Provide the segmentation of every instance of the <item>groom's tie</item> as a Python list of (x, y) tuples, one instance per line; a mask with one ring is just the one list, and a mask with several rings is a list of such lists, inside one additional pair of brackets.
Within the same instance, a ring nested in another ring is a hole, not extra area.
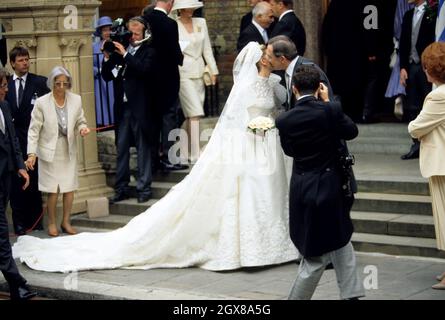
[(290, 80), (290, 77), (286, 71), (285, 73), (285, 78), (287, 93), (287, 108), (288, 110), (291, 109), (292, 91)]

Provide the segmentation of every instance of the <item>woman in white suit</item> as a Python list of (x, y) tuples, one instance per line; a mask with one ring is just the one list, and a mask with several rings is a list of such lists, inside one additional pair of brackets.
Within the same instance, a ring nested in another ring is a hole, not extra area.
[[(445, 251), (445, 164), (444, 160), (445, 140), (445, 43), (441, 42), (436, 42), (427, 47), (422, 55), (422, 63), (427, 75), (428, 81), (435, 84), (437, 88), (430, 93), (426, 98), (421, 112), (417, 118), (409, 124), (408, 130), (413, 137), (419, 139), (421, 143), (420, 148), (420, 166), (421, 172), (424, 177), (429, 178), (430, 191), (432, 198), (432, 203), (437, 245), (438, 249)], [(436, 279), (441, 282), (433, 286), (434, 289), (445, 290), (445, 272)]]
[(182, 109), (186, 118), (188, 135), (190, 143), (190, 161), (195, 162), (199, 156), (199, 123), (200, 117), (204, 116), (203, 106), (205, 97), (205, 86), (203, 77), (205, 72), (206, 66), (211, 75), (212, 84), (215, 84), (219, 73), (213, 53), (207, 26), (205, 19), (193, 17), (193, 12), (204, 5), (196, 0), (176, 0), (172, 10), (173, 14), (180, 12), (177, 20), (178, 24), (179, 38), (184, 57), (183, 65), (179, 68), (180, 74), (180, 88), (179, 97)]
[(71, 226), (70, 219), (71, 211), (74, 198), (74, 192), (78, 187), (77, 156), (77, 133), (84, 137), (90, 133), (82, 107), (81, 97), (69, 91), (72, 81), (70, 73), (62, 67), (55, 67), (48, 78), (48, 86), (52, 91), (48, 94), (37, 99), (31, 115), (31, 122), (28, 134), (28, 157), (26, 164), (28, 170), (33, 170), (37, 156), (39, 160), (39, 190), (48, 193), (47, 207), (49, 220), (48, 235), (55, 237), (60, 235), (56, 225), (56, 207), (59, 193), (63, 193), (63, 221), (61, 227), (63, 233), (76, 234), (76, 230)]

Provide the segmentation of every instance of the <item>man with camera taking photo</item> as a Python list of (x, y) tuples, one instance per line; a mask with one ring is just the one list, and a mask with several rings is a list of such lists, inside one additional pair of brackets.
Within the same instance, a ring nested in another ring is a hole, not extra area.
[(338, 150), (342, 140), (353, 140), (358, 134), (358, 129), (351, 119), (344, 114), (340, 103), (331, 101), (329, 97), (329, 89), (323, 82), (318, 68), (313, 65), (302, 65), (296, 68), (292, 81), (292, 89), (295, 96), (295, 101), (290, 110), (281, 114), (276, 120), (284, 153), (294, 158), (289, 199), (289, 218), (291, 239), (303, 257), (301, 261), (297, 278), (289, 296), (293, 300), (306, 300), (311, 298), (326, 267), (332, 263), (336, 273), (342, 299), (357, 299), (364, 296), (364, 289), (357, 272), (355, 254), (351, 242), (353, 227), (350, 212), (354, 199), (352, 194), (343, 189), (343, 167), (347, 165)]
[[(153, 73), (155, 52), (150, 43), (150, 32), (148, 24), (142, 17), (134, 17), (128, 21), (128, 29), (131, 34), (128, 46), (113, 40), (113, 46), (106, 44), (107, 48), (111, 47), (116, 50), (111, 53), (104, 49), (104, 61), (102, 67), (102, 76), (105, 81), (113, 81), (115, 101), (115, 115), (117, 130), (116, 142), (117, 148), (117, 166), (116, 171), (115, 194), (110, 200), (111, 203), (121, 201), (129, 198), (130, 167), (129, 168), (130, 153), (129, 149), (134, 144), (137, 150), (137, 160), (138, 174), (137, 183), (138, 203), (145, 203), (152, 197), (151, 187), (152, 179), (151, 156), (151, 148), (154, 139), (153, 128), (153, 117), (151, 113), (153, 106), (152, 98), (153, 94), (150, 89), (154, 80)], [(126, 37), (122, 37), (123, 43)]]

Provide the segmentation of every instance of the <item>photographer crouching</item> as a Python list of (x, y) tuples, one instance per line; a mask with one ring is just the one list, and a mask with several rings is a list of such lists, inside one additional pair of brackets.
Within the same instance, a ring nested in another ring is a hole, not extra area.
[(354, 159), (338, 151), (343, 139), (352, 141), (358, 134), (358, 129), (352, 120), (343, 113), (340, 103), (329, 101), (329, 90), (321, 81), (319, 70), (312, 66), (301, 66), (296, 69), (293, 79), (293, 91), (297, 100), (290, 110), (280, 115), (276, 120), (276, 126), (279, 131), (282, 146), (285, 153), (294, 158), (292, 177), (290, 185), (289, 208), (290, 235), (293, 242), (303, 257), (300, 264), (298, 275), (289, 297), (293, 300), (304, 300), (311, 299), (326, 267), (331, 262), (334, 267), (342, 299), (357, 299), (364, 296), (364, 289), (357, 272), (355, 254), (351, 242), (353, 226), (350, 216), (350, 212), (354, 199), (352, 187), (345, 188), (345, 181), (350, 180), (347, 176)]
[(152, 92), (150, 92), (154, 80), (153, 72), (155, 52), (150, 43), (151, 35), (149, 26), (141, 16), (129, 19), (127, 31), (120, 20), (113, 26), (112, 41), (103, 43), (104, 61), (102, 67), (102, 76), (105, 81), (113, 81), (114, 88), (115, 104), (117, 159), (117, 164), (115, 188), (115, 195), (110, 199), (111, 203), (121, 201), (129, 198), (130, 169), (129, 165), (130, 155), (130, 147), (134, 144), (137, 150), (137, 158), (138, 174), (137, 183), (138, 203), (148, 202), (152, 195), (151, 188), (152, 178), (151, 155), (151, 147), (153, 140)]

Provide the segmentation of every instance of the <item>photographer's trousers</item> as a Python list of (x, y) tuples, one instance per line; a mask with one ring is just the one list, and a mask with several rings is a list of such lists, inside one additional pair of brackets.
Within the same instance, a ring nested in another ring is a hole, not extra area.
[(338, 286), (340, 290), (340, 298), (343, 300), (364, 297), (365, 293), (363, 285), (357, 270), (355, 253), (350, 241), (345, 247), (325, 254), (319, 257), (303, 258), (300, 264), (297, 277), (288, 298), (290, 300), (310, 300), (313, 295), (326, 267), (329, 263), (333, 264), (336, 274)]

